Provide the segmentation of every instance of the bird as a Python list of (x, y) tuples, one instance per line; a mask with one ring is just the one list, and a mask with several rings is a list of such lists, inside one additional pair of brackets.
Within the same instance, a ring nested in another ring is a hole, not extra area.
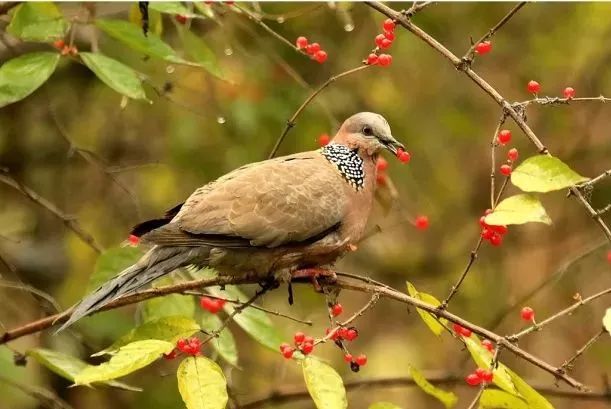
[(291, 278), (303, 271), (322, 271), (355, 247), (364, 232), (373, 205), (377, 171), (376, 162), (383, 149), (397, 155), (406, 147), (394, 138), (387, 120), (381, 115), (370, 112), (360, 112), (345, 120), (330, 143), (314, 151), (307, 151), (245, 165), (197, 189), (182, 203), (169, 210), (164, 217), (143, 222), (133, 228), (132, 234), (151, 248), (138, 261), (82, 299), (72, 310), (69, 318), (58, 331), (63, 330), (78, 320), (98, 310), (118, 297), (130, 294), (178, 268), (190, 266), (215, 268), (220, 274), (236, 276), (250, 274), (264, 278), (272, 276), (280, 282), (290, 282)]

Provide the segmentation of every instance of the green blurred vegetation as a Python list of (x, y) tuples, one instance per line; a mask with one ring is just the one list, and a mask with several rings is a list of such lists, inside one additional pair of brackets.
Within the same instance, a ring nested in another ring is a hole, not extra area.
[[(64, 58), (48, 82), (28, 98), (0, 109), (0, 167), (75, 218), (103, 247), (113, 247), (125, 240), (132, 224), (157, 216), (186, 198), (195, 188), (243, 164), (264, 159), (289, 118), (309, 93), (330, 76), (357, 66), (370, 50), (383, 18), (363, 4), (258, 3), (271, 18), (263, 21), (291, 42), (300, 34), (320, 43), (330, 56), (322, 66), (295, 52), (238, 12), (220, 4), (214, 19), (191, 20), (192, 29), (214, 52), (227, 80), (221, 80), (200, 68), (171, 64), (143, 56), (89, 26), (79, 26), (75, 38), (78, 50), (87, 51), (96, 35), (102, 52), (149, 76), (145, 91), (152, 104), (141, 101), (122, 102), (122, 97), (95, 77), (87, 68)], [(490, 141), (500, 114), (497, 104), (413, 35), (398, 28), (390, 68), (373, 67), (334, 83), (305, 109), (280, 149), (281, 154), (316, 148), (317, 135), (334, 132), (342, 119), (358, 111), (376, 111), (387, 117), (395, 136), (407, 146), (413, 158), (408, 167), (391, 160), (389, 174), (398, 190), (401, 211), (378, 205), (370, 223), (383, 228), (338, 264), (339, 270), (365, 274), (405, 291), (405, 280), (442, 299), (463, 268), (479, 234), (478, 218), (489, 205)], [(611, 95), (610, 3), (536, 3), (525, 6), (493, 39), (493, 52), (475, 60), (474, 69), (511, 101), (530, 99), (525, 88), (528, 79), (540, 81), (544, 95), (560, 96), (565, 85), (575, 87), (578, 96)], [(604, 240), (599, 230), (578, 204), (558, 192), (544, 195), (542, 200), (554, 224), (511, 227), (501, 248), (484, 245), (477, 262), (451, 306), (452, 312), (486, 327), (504, 310), (553, 274), (568, 261)], [(65, 308), (84, 295), (98, 255), (51, 214), (6, 185), (0, 184), (0, 256), (16, 267), (16, 274), (0, 263), (1, 281), (22, 281), (51, 294)], [(474, 369), (451, 336), (433, 337), (416, 313), (396, 304), (382, 302), (357, 324), (361, 336), (351, 349), (368, 354), (370, 363), (357, 374), (351, 373), (335, 348), (328, 346), (316, 351), (333, 365), (346, 381), (377, 377), (408, 376), (410, 367), (462, 376)], [(611, 167), (611, 118), (609, 105), (589, 101), (566, 106), (528, 108), (528, 122), (552, 153), (583, 175), (594, 176)], [(0, 346), (0, 374), (16, 381), (46, 387), (76, 408), (95, 407), (131, 408), (136, 407), (175, 408), (182, 405), (176, 386), (175, 362), (160, 362), (124, 380), (145, 389), (142, 394), (106, 388), (76, 388), (32, 361), (25, 368), (13, 366), (11, 351)], [(260, 346), (232, 325), (240, 353), (239, 368), (223, 367), (238, 401), (247, 402), (283, 386), (303, 387), (299, 366)], [(445, 3), (431, 6), (413, 20), (459, 56), (509, 10), (509, 3)], [(74, 331), (54, 337), (51, 330), (10, 343), (17, 352), (39, 345), (84, 358), (105, 347), (133, 328), (136, 308), (124, 308), (85, 319)], [(520, 346), (558, 366), (598, 330), (606, 305), (602, 299), (520, 341)], [(542, 318), (570, 304), (576, 292), (587, 296), (611, 285), (605, 247), (600, 247), (574, 265), (528, 302)], [(327, 320), (323, 297), (299, 285), (294, 306), (288, 307), (284, 290), (268, 294), (262, 304), (316, 323), (307, 333), (323, 334)], [(7, 329), (53, 312), (52, 307), (19, 290), (0, 287), (0, 324)], [(416, 388), (362, 388), (349, 392), (350, 408), (364, 408), (380, 399), (407, 407), (438, 408), (441, 404)], [(572, 375), (599, 390), (611, 363), (607, 336), (578, 360)], [(5, 32), (8, 16), (0, 16), (0, 63), (29, 51), (51, 49), (48, 45), (20, 42)], [(0, 381), (0, 408), (36, 408), (40, 403)], [(553, 384), (551, 376), (505, 353), (502, 360), (520, 375), (536, 384)], [(96, 3), (97, 16), (127, 19), (131, 3)], [(164, 15), (162, 38), (184, 55), (173, 18)], [(603, 408), (609, 403), (550, 398), (556, 408)], [(598, 184), (591, 201), (598, 209), (611, 201), (611, 182)], [(507, 123), (523, 159), (536, 153), (513, 123)], [(498, 333), (511, 333), (523, 326), (516, 309), (498, 325)], [(368, 300), (363, 296), (345, 293), (339, 298), (347, 311), (356, 310)], [(287, 340), (301, 325), (273, 316)], [(427, 231), (416, 230), (408, 220), (425, 213), (432, 223)], [(77, 3), (60, 5), (67, 17), (83, 12)], [(475, 392), (456, 386), (463, 407)], [(312, 401), (299, 401), (277, 406), (289, 408), (310, 408)], [(294, 77), (302, 77), (309, 87), (302, 87)], [(150, 84), (168, 92), (157, 94)], [(394, 2), (395, 9), (410, 5)], [(282, 23), (275, 18), (286, 13)]]

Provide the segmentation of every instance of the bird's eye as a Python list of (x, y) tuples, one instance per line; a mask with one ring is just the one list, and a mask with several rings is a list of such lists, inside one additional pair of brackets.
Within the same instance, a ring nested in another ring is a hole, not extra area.
[(373, 135), (373, 131), (371, 127), (367, 126), (366, 126), (364, 127), (363, 128), (362, 133), (367, 136), (371, 136)]

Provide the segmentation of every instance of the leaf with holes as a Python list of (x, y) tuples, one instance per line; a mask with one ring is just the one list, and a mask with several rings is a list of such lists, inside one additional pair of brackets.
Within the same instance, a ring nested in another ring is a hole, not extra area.
[(213, 361), (204, 357), (188, 357), (182, 361), (177, 371), (178, 389), (187, 409), (224, 409), (228, 401), (228, 397), (226, 381), (223, 373), (220, 367)]
[[(490, 370), (490, 366), (493, 358), (493, 354), (481, 344), (480, 340), (474, 333), (469, 337), (462, 337), (473, 359), (478, 366), (478, 367)], [(514, 384), (506, 366), (501, 363), (498, 363), (498, 367), (493, 370), (493, 383), (503, 390), (514, 395), (519, 396), (519, 393)]]
[(447, 409), (451, 408), (457, 404), (458, 398), (454, 393), (445, 391), (432, 385), (424, 376), (422, 373), (415, 368), (411, 366), (409, 366), (410, 375), (413, 379), (416, 384), (426, 393), (434, 397), (440, 401)]
[(341, 377), (333, 368), (313, 357), (306, 357), (301, 363), (303, 369), (303, 373), (307, 389), (315, 404), (318, 409), (343, 409), (348, 407), (345, 388)]
[(547, 192), (564, 189), (589, 180), (589, 178), (580, 175), (559, 159), (555, 157), (547, 155), (539, 155), (528, 158), (512, 171), (511, 180), (514, 185), (526, 192)]
[[(241, 328), (259, 343), (277, 353), (280, 344), (284, 341), (282, 337), (277, 329), (274, 325), (267, 313), (253, 308), (247, 307), (238, 314), (235, 315), (233, 319)], [(207, 289), (212, 295), (242, 302), (246, 302), (250, 299), (235, 286), (227, 285), (223, 291), (216, 287)], [(225, 304), (224, 309), (227, 314), (232, 314), (235, 310), (235, 305), (229, 302)]]
[(60, 57), (59, 53), (43, 52), (36, 52), (22, 55), (6, 62), (0, 67), (0, 108), (20, 100), (26, 97), (32, 93), (46, 82), (56, 68)]
[(121, 20), (100, 19), (96, 21), (96, 25), (109, 36), (123, 43), (133, 49), (146, 55), (164, 60), (173, 63), (195, 66), (199, 65), (180, 58), (172, 48), (153, 33), (144, 36), (141, 27), (127, 21)]
[(143, 255), (142, 250), (135, 247), (126, 246), (124, 247), (116, 247), (107, 249), (97, 258), (93, 273), (90, 278), (87, 289), (87, 292), (91, 292), (117, 275), (126, 268), (132, 265)]
[[(426, 311), (417, 308), (416, 310), (424, 322), (435, 335), (439, 336), (444, 330), (447, 320), (444, 318), (438, 318)], [(435, 306), (439, 306), (440, 302), (433, 296), (429, 294), (420, 292), (416, 290), (416, 289), (411, 283), (407, 282), (408, 294), (413, 297)]]
[(527, 194), (520, 194), (505, 199), (499, 203), (492, 213), (488, 214), (485, 218), (485, 223), (492, 225), (500, 225), (523, 224), (531, 222), (543, 223), (549, 225), (552, 223), (543, 206), (537, 197)]
[(136, 371), (150, 364), (161, 357), (164, 354), (171, 352), (174, 348), (174, 344), (166, 341), (156, 340), (145, 340), (133, 342), (122, 347), (113, 355), (109, 361), (96, 366), (88, 366), (75, 376), (74, 381), (76, 385), (88, 385), (95, 382), (106, 381), (124, 376)]
[(87, 67), (91, 69), (101, 81), (117, 92), (132, 99), (147, 99), (145, 92), (142, 86), (142, 82), (136, 71), (118, 61), (98, 53), (81, 52), (79, 55)]
[(13, 13), (11, 21), (6, 30), (14, 36), (26, 41), (31, 41), (46, 42), (64, 38), (65, 33), (68, 27), (68, 24), (61, 12), (55, 4), (51, 2), (24, 2), (18, 5)]
[(167, 317), (161, 317), (151, 321), (146, 322), (120, 338), (109, 347), (91, 356), (97, 356), (115, 353), (123, 346), (133, 342), (152, 339), (166, 341), (175, 344), (179, 339), (186, 338), (190, 336), (201, 329), (199, 325), (191, 318), (180, 316), (171, 316)]
[(498, 390), (487, 389), (483, 393), (479, 401), (479, 409), (530, 409), (529, 405), (523, 400), (520, 398), (510, 394), (504, 391)]
[[(237, 366), (238, 362), (238, 350), (233, 336), (229, 328), (225, 328), (220, 332), (219, 336), (214, 338), (211, 342), (214, 349), (218, 352), (220, 356), (232, 365)], [(221, 327), (222, 323), (221, 319), (217, 315), (204, 311), (202, 313), (201, 328), (210, 333)]]
[[(28, 351), (26, 355), (33, 358), (39, 363), (58, 375), (73, 382), (78, 373), (79, 373), (89, 365), (87, 363), (79, 359), (63, 353), (47, 349), (37, 348)], [(134, 391), (141, 391), (142, 389), (133, 387), (117, 381), (106, 381), (102, 384), (122, 389)]]

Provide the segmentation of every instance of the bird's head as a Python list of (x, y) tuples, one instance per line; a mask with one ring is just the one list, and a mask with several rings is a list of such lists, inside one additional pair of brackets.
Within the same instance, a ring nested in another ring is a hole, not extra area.
[(369, 112), (362, 112), (349, 117), (341, 126), (333, 141), (347, 146), (352, 149), (357, 149), (371, 156), (378, 154), (382, 149), (386, 149), (396, 155), (399, 149), (405, 150), (405, 146), (399, 142), (393, 137), (388, 123), (385, 118), (378, 114)]

